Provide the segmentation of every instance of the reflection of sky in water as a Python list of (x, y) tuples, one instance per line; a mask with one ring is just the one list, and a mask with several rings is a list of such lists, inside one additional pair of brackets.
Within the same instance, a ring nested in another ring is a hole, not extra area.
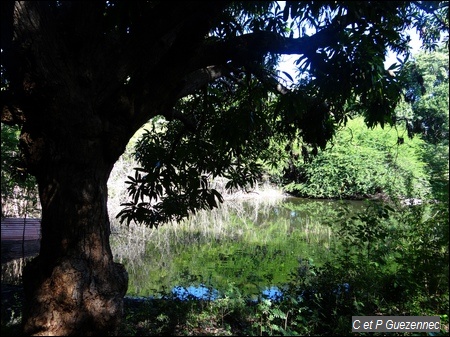
[(179, 286), (172, 288), (172, 292), (178, 299), (183, 300), (189, 299), (193, 297), (197, 299), (210, 300), (214, 300), (218, 298), (218, 291), (213, 289), (208, 288), (202, 285), (198, 286), (190, 286), (186, 288)]
[[(179, 286), (172, 288), (172, 294), (180, 300), (196, 299), (203, 300), (215, 300), (219, 298), (219, 292), (214, 289), (208, 288), (202, 285), (198, 286), (190, 286), (186, 288)], [(276, 285), (271, 287), (265, 288), (262, 292), (262, 297), (268, 299), (276, 301), (277, 300), (281, 300), (283, 296), (283, 292)], [(348, 292), (350, 287), (348, 283), (344, 283), (337, 286), (334, 292), (337, 296), (344, 292)]]
[[(193, 299), (212, 300), (219, 298), (219, 292), (214, 289), (208, 288), (202, 285), (198, 286), (194, 286), (184, 287), (179, 286), (172, 288), (172, 294), (177, 298), (181, 300)], [(265, 288), (262, 292), (262, 296), (269, 299), (274, 300), (281, 299), (282, 295), (282, 291), (277, 287), (273, 286), (269, 288)]]
[(280, 289), (278, 287), (272, 286), (272, 287), (264, 289), (262, 292), (263, 297), (274, 300), (281, 299), (282, 295), (282, 293)]

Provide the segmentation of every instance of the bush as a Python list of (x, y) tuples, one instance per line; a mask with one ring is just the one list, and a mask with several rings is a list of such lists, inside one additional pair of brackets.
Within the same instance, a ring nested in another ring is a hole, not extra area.
[[(425, 163), (421, 160), (423, 141), (417, 136), (410, 140), (406, 135), (406, 130), (400, 128), (380, 128), (368, 129), (361, 117), (349, 121), (347, 126), (337, 133), (335, 140), (308, 162), (304, 163), (302, 155), (294, 158), (292, 164), (297, 172), (294, 180), (286, 181), (285, 190), (298, 196), (317, 198), (341, 198), (345, 199), (367, 197), (381, 193), (392, 198), (426, 198), (430, 194), (430, 189), (425, 168)], [(301, 151), (297, 149), (297, 154)]]

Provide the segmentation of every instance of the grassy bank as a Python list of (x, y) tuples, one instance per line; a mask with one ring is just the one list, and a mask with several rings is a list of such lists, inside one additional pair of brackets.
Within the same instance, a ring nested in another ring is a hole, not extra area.
[[(148, 299), (126, 298), (124, 319), (120, 334), (124, 336), (155, 335), (345, 335), (351, 334), (351, 316), (441, 316), (441, 332), (436, 335), (448, 335), (449, 290), (448, 217), (448, 204), (434, 204), (394, 208), (380, 203), (371, 203), (363, 212), (356, 214), (343, 213), (333, 222), (332, 233), (338, 240), (329, 248), (332, 254), (326, 262), (320, 265), (308, 260), (299, 260), (283, 290), (283, 297), (278, 300), (270, 300), (261, 296), (257, 302), (243, 296), (239, 288), (231, 283), (219, 299), (212, 301), (203, 301), (194, 299), (180, 300), (172, 292), (160, 293), (160, 299)], [(22, 293), (20, 287), (6, 287), (2, 286), (2, 335), (20, 335)], [(204, 235), (228, 234), (222, 227), (204, 228)], [(413, 335), (427, 335), (425, 332)]]

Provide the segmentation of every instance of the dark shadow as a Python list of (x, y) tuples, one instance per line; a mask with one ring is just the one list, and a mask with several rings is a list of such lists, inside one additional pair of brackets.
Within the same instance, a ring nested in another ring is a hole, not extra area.
[(1, 240), (1, 263), (3, 264), (17, 259), (31, 257), (38, 255), (40, 247), (40, 240), (24, 240), (26, 241), (18, 240)]

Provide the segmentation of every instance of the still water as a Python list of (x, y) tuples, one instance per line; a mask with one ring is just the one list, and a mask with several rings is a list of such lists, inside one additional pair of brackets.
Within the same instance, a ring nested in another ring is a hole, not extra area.
[[(260, 200), (228, 201), (219, 209), (201, 212), (182, 223), (167, 224), (156, 229), (130, 227), (129, 232), (123, 232), (119, 228), (113, 238), (113, 250), (117, 261), (125, 264), (130, 276), (128, 296), (158, 297), (168, 293), (183, 299), (191, 297), (195, 298), (212, 299), (237, 293), (248, 298), (257, 299), (263, 296), (274, 298), (281, 295), (283, 287), (297, 270), (303, 261), (311, 261), (316, 265), (321, 265), (330, 256), (330, 248), (333, 243), (332, 227), (334, 219), (344, 203), (336, 201), (324, 201), (295, 198), (285, 198), (270, 200)], [(362, 210), (365, 202), (353, 201), (345, 204), (355, 211)]]
[[(132, 225), (128, 227), (113, 223), (112, 228), (111, 244), (115, 260), (124, 264), (129, 274), (128, 296), (157, 298), (168, 295), (182, 299), (192, 298), (213, 299), (224, 296), (241, 295), (255, 300), (263, 296), (273, 298), (281, 296), (283, 287), (301, 265), (302, 261), (313, 261), (315, 265), (319, 265), (327, 259), (333, 240), (332, 230), (333, 222), (338, 212), (344, 204), (356, 212), (362, 209), (364, 202), (323, 201), (295, 198), (280, 198), (276, 199), (234, 200), (227, 201), (217, 210), (200, 212), (181, 223), (171, 223), (155, 228), (148, 228)], [(28, 257), (2, 262), (2, 283), (20, 284), (21, 271), (25, 262), (32, 256), (37, 254), (37, 250), (28, 251)]]

